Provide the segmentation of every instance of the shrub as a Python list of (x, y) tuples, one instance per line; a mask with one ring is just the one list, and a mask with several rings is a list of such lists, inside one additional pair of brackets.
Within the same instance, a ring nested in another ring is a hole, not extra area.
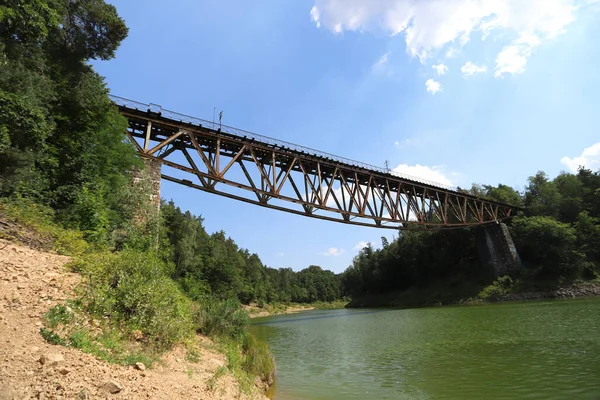
[(177, 342), (192, 333), (191, 303), (181, 292), (177, 284), (168, 277), (173, 268), (151, 252), (143, 253), (131, 250), (125, 250), (117, 254), (102, 253), (91, 256), (72, 264), (73, 268), (89, 276), (88, 301), (87, 305), (90, 312), (100, 317), (107, 317), (111, 323), (118, 324), (131, 331), (138, 330), (142, 332), (148, 341), (160, 347), (166, 347)]
[(512, 279), (507, 275), (505, 276), (499, 277), (490, 285), (484, 288), (480, 292), (477, 297), (484, 300), (501, 296), (509, 293), (514, 283)]
[(220, 337), (227, 336), (233, 338), (240, 338), (249, 324), (249, 318), (247, 313), (241, 307), (239, 302), (234, 299), (219, 301), (215, 299), (204, 299), (199, 305), (194, 317), (194, 321), (197, 331), (206, 335), (215, 337)]

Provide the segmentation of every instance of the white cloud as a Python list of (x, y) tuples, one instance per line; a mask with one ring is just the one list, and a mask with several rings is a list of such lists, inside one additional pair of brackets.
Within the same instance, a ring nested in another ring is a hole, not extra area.
[(359, 250), (364, 249), (362, 248), (368, 247), (369, 243), (370, 242), (365, 241), (361, 241), (355, 245), (354, 248), (354, 249)]
[(524, 72), (528, 57), (531, 53), (531, 48), (524, 46), (511, 45), (503, 48), (496, 58), (495, 77), (502, 77), (504, 73), (508, 73), (515, 74)]
[(426, 90), (431, 93), (434, 94), (438, 92), (442, 89), (441, 85), (439, 82), (432, 79), (428, 79), (425, 84), (426, 86)]
[(571, 171), (576, 172), (580, 166), (584, 166), (585, 168), (593, 170), (593, 171), (600, 170), (600, 141), (587, 148), (585, 148), (580, 156), (572, 158), (564, 157), (560, 160), (562, 164), (568, 167)]
[(312, 19), (315, 23), (318, 29), (321, 25), (320, 20), (320, 13), (318, 8), (316, 7), (318, 6), (313, 6), (311, 9), (310, 14)]
[(446, 176), (441, 166), (435, 166), (431, 167), (419, 164), (413, 165), (401, 164), (394, 168), (393, 172), (401, 176), (426, 183), (431, 183), (438, 184), (442, 186), (450, 187), (454, 186), (453, 182)]
[(443, 75), (448, 71), (448, 67), (442, 63), (436, 65), (432, 65), (432, 68), (435, 69), (439, 77)]
[[(496, 62), (496, 76), (499, 77), (506, 73), (514, 74), (523, 72), (528, 58), (536, 47), (546, 40), (550, 40), (565, 32), (568, 25), (575, 21), (575, 10), (594, 2), (590, 0), (314, 0), (311, 17), (318, 27), (322, 26), (337, 33), (345, 31), (383, 31), (391, 35), (404, 34), (408, 54), (420, 58), (422, 62), (444, 47), (449, 47), (446, 54), (456, 54), (462, 46), (469, 42), (474, 31), (480, 35), (482, 40), (495, 32), (508, 33), (516, 38), (501, 51)], [(589, 7), (592, 12), (598, 11), (598, 7)]]
[(388, 62), (389, 54), (390, 56), (391, 52), (386, 52), (374, 65), (374, 67), (376, 67), (384, 65)]
[(282, 252), (278, 252), (277, 254), (276, 252), (276, 256), (281, 257), (282, 257), (286, 254)]
[(461, 67), (461, 71), (463, 74), (463, 76), (467, 77), (478, 73), (482, 73), (487, 71), (487, 67), (485, 66), (478, 66), (474, 64), (470, 61), (468, 61)]
[(327, 256), (339, 256), (343, 254), (344, 253), (344, 249), (337, 248), (335, 247), (331, 247), (325, 252), (321, 253), (322, 255)]

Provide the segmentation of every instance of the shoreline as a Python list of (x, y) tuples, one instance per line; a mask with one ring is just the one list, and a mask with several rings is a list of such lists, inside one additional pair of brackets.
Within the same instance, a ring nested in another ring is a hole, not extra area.
[(242, 306), (248, 313), (249, 318), (253, 319), (258, 318), (272, 316), (298, 313), (306, 311), (315, 310), (315, 307), (305, 307), (291, 306), (284, 309), (266, 310), (257, 306), (247, 305)]
[(409, 301), (403, 302), (403, 292), (367, 296), (354, 299), (348, 303), (347, 308), (395, 308), (402, 309), (445, 306), (450, 305), (475, 305), (523, 301), (530, 301), (550, 299), (570, 299), (600, 296), (600, 282), (596, 281), (589, 281), (549, 290), (515, 292), (498, 295), (493, 295), (486, 298), (467, 297), (450, 300), (431, 299), (424, 301)]
[(243, 305), (244, 310), (246, 310), (251, 319), (278, 315), (293, 314), (308, 311), (322, 309), (340, 309), (344, 308), (348, 305), (348, 301), (338, 300), (340, 301), (326, 302), (321, 302), (302, 304), (303, 303), (281, 304), (282, 303), (274, 304), (267, 304), (262, 307), (258, 307), (256, 304), (247, 305)]

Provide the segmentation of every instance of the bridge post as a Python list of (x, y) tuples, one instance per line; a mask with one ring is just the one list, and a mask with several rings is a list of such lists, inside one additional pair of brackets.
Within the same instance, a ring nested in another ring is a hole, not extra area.
[(144, 170), (135, 169), (132, 173), (133, 177), (133, 185), (137, 187), (141, 192), (142, 198), (135, 217), (137, 223), (143, 223), (158, 216), (160, 211), (160, 191), (161, 171), (162, 163), (149, 158), (142, 158), (144, 162)]
[(484, 267), (496, 277), (505, 275), (511, 272), (518, 271), (521, 267), (521, 262), (518, 253), (506, 224), (502, 223), (490, 223), (478, 228), (476, 235), (477, 245), (477, 249), (480, 261)]

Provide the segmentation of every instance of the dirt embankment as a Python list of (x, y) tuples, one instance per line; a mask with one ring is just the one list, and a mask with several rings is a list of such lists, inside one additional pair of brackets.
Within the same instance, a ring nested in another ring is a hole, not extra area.
[(108, 364), (76, 349), (48, 344), (38, 332), (44, 323), (43, 315), (50, 307), (66, 300), (80, 280), (80, 275), (67, 272), (63, 265), (70, 259), (66, 257), (34, 250), (0, 240), (0, 400), (17, 399), (86, 399), (90, 398), (131, 399), (267, 399), (257, 391), (249, 394), (241, 392), (238, 383), (230, 373), (220, 374), (226, 364), (225, 356), (211, 348), (212, 344), (209, 338), (199, 337), (203, 345), (199, 362), (187, 362), (184, 348), (177, 348), (162, 357), (154, 368), (142, 370), (129, 367)]

